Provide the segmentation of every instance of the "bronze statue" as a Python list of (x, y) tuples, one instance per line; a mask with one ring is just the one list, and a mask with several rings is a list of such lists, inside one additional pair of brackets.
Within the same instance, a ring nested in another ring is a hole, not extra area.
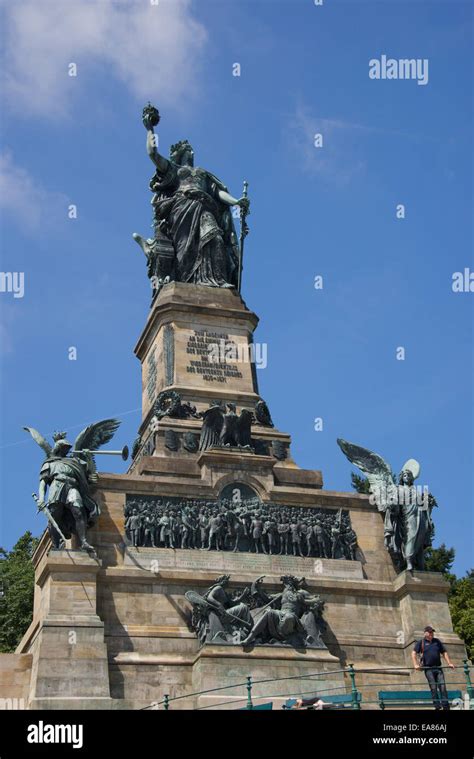
[(239, 416), (236, 412), (236, 405), (232, 403), (227, 403), (227, 413), (221, 403), (214, 403), (202, 414), (203, 420), (200, 437), (199, 450), (203, 451), (214, 446), (237, 447), (252, 450), (251, 427), (254, 417), (252, 412), (244, 407), (241, 411)]
[(141, 524), (141, 517), (138, 513), (137, 509), (134, 508), (131, 515), (127, 519), (125, 523), (125, 528), (130, 534), (133, 547), (137, 547), (141, 544), (140, 540)]
[(202, 595), (194, 591), (185, 592), (185, 596), (192, 606), (191, 627), (196, 633), (201, 643), (242, 645), (246, 647), (256, 645), (279, 644), (300, 647), (326, 648), (322, 638), (326, 625), (323, 619), (324, 604), (319, 595), (313, 595), (304, 589), (305, 579), (292, 576), (284, 576), (280, 578), (284, 588), (280, 593), (268, 595), (262, 586), (264, 577), (258, 577), (249, 588), (232, 593), (228, 590), (230, 575), (223, 575)]
[(185, 596), (193, 608), (191, 625), (196, 632), (201, 643), (239, 643), (244, 635), (248, 634), (252, 627), (253, 623), (248, 603), (250, 592), (248, 588), (232, 597), (228, 590), (230, 575), (224, 575), (219, 577), (203, 596), (193, 591), (186, 592)]
[(265, 605), (254, 612), (254, 625), (248, 636), (241, 642), (245, 648), (256, 643), (265, 644), (283, 643), (299, 647), (310, 646), (320, 648), (326, 648), (322, 636), (326, 626), (322, 617), (324, 603), (319, 596), (315, 596), (303, 589), (306, 580), (289, 575), (285, 575), (280, 578), (284, 588), (281, 593), (268, 595), (261, 589), (262, 577), (257, 582), (260, 601), (265, 600)]
[[(38, 431), (30, 427), (25, 428), (46, 454), (40, 473), (39, 496), (35, 496), (40, 511), (44, 511), (48, 519), (48, 527), (54, 550), (64, 549), (66, 539), (76, 534), (80, 544), (80, 549), (96, 557), (95, 549), (86, 541), (86, 530), (95, 523), (100, 513), (99, 505), (91, 496), (91, 491), (97, 479), (97, 470), (94, 457), (95, 453), (120, 453), (124, 459), (129, 454), (125, 447), (122, 452), (97, 452), (97, 448), (110, 441), (121, 423), (114, 419), (108, 419), (89, 425), (76, 438), (74, 445), (68, 442), (64, 432), (56, 433), (53, 437), (55, 442), (53, 448)], [(46, 493), (49, 487), (47, 499)]]
[[(337, 524), (337, 544), (335, 548), (335, 559), (357, 560), (357, 536), (352, 528), (349, 513), (345, 511), (293, 506), (284, 509), (272, 503), (263, 503), (258, 498), (243, 496), (237, 504), (229, 498), (221, 497), (218, 502), (177, 497), (144, 496), (140, 499), (128, 498), (125, 507), (125, 532), (129, 543), (135, 547), (150, 545), (156, 547), (262, 553), (286, 555), (299, 553), (303, 558), (312, 557), (331, 558), (331, 539), (333, 526)], [(139, 518), (132, 520), (133, 515)]]
[[(384, 523), (385, 545), (399, 571), (405, 568), (410, 571), (424, 569), (424, 552), (431, 544), (434, 528), (431, 516), (432, 507), (437, 505), (435, 499), (428, 492), (420, 493), (421, 489), (415, 488), (414, 483), (420, 472), (420, 464), (414, 459), (408, 460), (403, 466), (397, 483), (389, 465), (381, 456), (360, 446), (338, 439), (338, 444), (346, 457), (366, 475), (370, 483), (371, 495), (380, 511), (384, 514)], [(354, 554), (354, 546), (349, 550)]]
[[(144, 240), (140, 235), (134, 234), (134, 238), (142, 248), (147, 258), (149, 278), (153, 280), (155, 293), (170, 280), (224, 288), (239, 288), (242, 264), (242, 244), (247, 230), (245, 217), (249, 209), (249, 202), (245, 194), (239, 199), (230, 195), (225, 186), (216, 176), (203, 168), (194, 166), (194, 150), (186, 139), (171, 146), (169, 160), (158, 152), (154, 130), (160, 120), (158, 110), (148, 103), (143, 110), (142, 120), (147, 132), (147, 153), (156, 167), (155, 174), (150, 183), (153, 199), (155, 238)], [(230, 209), (236, 205), (241, 208), (242, 233), (240, 250)]]

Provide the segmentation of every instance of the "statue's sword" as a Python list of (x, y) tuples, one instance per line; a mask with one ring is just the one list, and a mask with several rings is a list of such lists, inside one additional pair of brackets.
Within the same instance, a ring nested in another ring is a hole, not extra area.
[[(64, 542), (67, 540), (56, 522), (51, 514), (51, 513), (45, 504), (42, 508), (38, 507), (38, 511), (44, 511), (46, 515), (48, 520), (52, 525), (58, 533)], [(35, 492), (31, 495), (39, 507), (40, 502), (39, 498)]]

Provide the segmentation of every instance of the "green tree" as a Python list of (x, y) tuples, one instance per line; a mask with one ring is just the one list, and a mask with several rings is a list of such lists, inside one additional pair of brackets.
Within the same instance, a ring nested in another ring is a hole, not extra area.
[(370, 484), (368, 479), (353, 472), (352, 471), (351, 476), (352, 487), (359, 493), (364, 494), (370, 494)]
[(32, 536), (31, 532), (27, 531), (17, 542), (10, 552), (0, 547), (0, 653), (8, 653), (14, 651), (31, 622), (33, 613), (34, 583), (34, 570), (31, 559), (40, 539)]
[(452, 585), (449, 595), (449, 604), (454, 630), (465, 643), (468, 656), (472, 661), (474, 658), (474, 571), (472, 568), (463, 578), (456, 578)]
[(447, 548), (443, 542), (438, 548), (430, 547), (425, 551), (425, 567), (426, 571), (437, 572), (441, 572), (451, 585), (451, 587), (456, 580), (456, 575), (450, 572), (455, 556), (455, 548)]

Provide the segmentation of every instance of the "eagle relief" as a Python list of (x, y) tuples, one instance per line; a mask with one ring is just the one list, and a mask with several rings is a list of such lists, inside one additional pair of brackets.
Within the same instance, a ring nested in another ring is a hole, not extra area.
[(220, 402), (214, 402), (209, 409), (203, 412), (203, 421), (199, 445), (199, 450), (204, 451), (213, 446), (238, 447), (252, 451), (251, 426), (254, 419), (253, 412), (247, 409), (242, 409), (239, 416), (236, 412), (236, 405), (232, 403), (226, 404), (228, 412)]

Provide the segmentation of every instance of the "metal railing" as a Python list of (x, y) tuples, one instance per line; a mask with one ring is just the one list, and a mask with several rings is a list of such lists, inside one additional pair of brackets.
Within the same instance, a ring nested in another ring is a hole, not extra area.
[[(245, 703), (241, 708), (250, 710), (257, 708), (254, 704), (254, 699), (269, 701), (275, 698), (283, 698), (311, 696), (317, 696), (323, 700), (325, 696), (330, 698), (334, 695), (345, 695), (351, 708), (357, 710), (361, 710), (361, 701), (364, 705), (379, 704), (379, 699), (369, 699), (364, 696), (364, 691), (380, 688), (390, 692), (390, 687), (394, 692), (399, 689), (391, 683), (383, 682), (377, 683), (367, 683), (361, 687), (357, 687), (356, 680), (356, 675), (367, 674), (375, 675), (379, 671), (386, 673), (391, 670), (395, 673), (413, 672), (413, 667), (356, 668), (351, 664), (346, 667), (335, 670), (277, 678), (253, 679), (251, 675), (247, 676), (245, 682), (239, 682), (210, 689), (187, 693), (177, 696), (172, 696), (164, 694), (161, 700), (142, 708), (142, 710), (157, 709), (161, 707), (165, 710), (169, 710), (172, 703), (239, 688), (245, 689), (245, 695), (229, 700), (236, 694), (232, 693), (228, 700), (203, 706), (196, 706), (195, 710), (217, 709), (219, 707)], [(346, 690), (347, 683), (343, 682), (332, 688), (324, 688), (315, 695), (315, 689), (303, 692), (299, 689), (297, 693), (289, 693), (290, 687), (283, 692), (272, 692), (257, 696), (252, 696), (253, 687), (265, 684), (318, 679), (326, 680), (330, 675), (342, 674), (350, 678), (350, 690)], [(474, 700), (474, 687), (471, 680), (471, 671), (474, 667), (468, 658), (463, 660), (464, 680), (460, 682), (456, 681), (447, 683), (446, 687), (451, 689), (455, 686), (464, 686), (470, 700)], [(420, 690), (420, 685), (416, 683), (409, 683), (403, 686), (404, 690), (411, 689)], [(453, 669), (446, 666), (442, 666), (438, 669)], [(334, 691), (343, 691), (335, 694)]]

